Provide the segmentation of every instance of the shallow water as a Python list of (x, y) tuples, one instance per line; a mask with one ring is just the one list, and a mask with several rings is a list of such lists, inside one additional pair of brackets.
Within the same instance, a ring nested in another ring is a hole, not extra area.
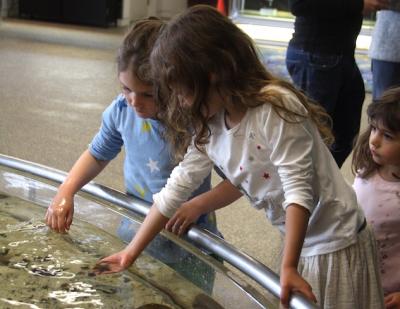
[(199, 289), (164, 265), (146, 255), (142, 255), (130, 270), (118, 274), (95, 276), (92, 270), (99, 258), (121, 249), (125, 245), (107, 233), (84, 222), (76, 220), (68, 234), (60, 235), (50, 230), (43, 222), (45, 208), (34, 206), (19, 199), (0, 194), (0, 281), (2, 286), (0, 290), (0, 308), (144, 308), (222, 308)]

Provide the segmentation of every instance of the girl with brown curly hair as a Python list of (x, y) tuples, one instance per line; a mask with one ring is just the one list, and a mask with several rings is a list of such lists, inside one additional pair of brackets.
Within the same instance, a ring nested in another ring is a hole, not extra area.
[[(170, 217), (169, 229), (178, 232), (205, 210), (217, 209), (228, 205), (242, 194), (246, 196), (253, 207), (265, 210), (267, 217), (284, 235), (284, 245), (280, 276), (281, 288), (281, 302), (288, 307), (290, 292), (300, 292), (323, 308), (382, 308), (383, 302), (372, 233), (366, 226), (363, 211), (358, 207), (355, 194), (350, 185), (345, 181), (326, 144), (331, 139), (327, 114), (288, 83), (275, 77), (266, 70), (250, 38), (226, 17), (209, 6), (194, 6), (168, 23), (157, 40), (151, 56), (151, 62), (162, 120), (167, 130), (166, 136), (179, 152), (187, 151), (180, 146), (180, 136), (192, 135), (193, 141), (180, 164), (174, 169), (164, 189), (154, 196), (154, 204), (136, 237), (124, 250), (102, 261), (108, 263), (111, 271), (119, 271), (131, 264), (154, 236), (162, 229)], [(214, 163), (227, 177), (214, 191), (198, 196), (191, 207), (180, 207), (181, 201), (185, 200), (211, 170)]]

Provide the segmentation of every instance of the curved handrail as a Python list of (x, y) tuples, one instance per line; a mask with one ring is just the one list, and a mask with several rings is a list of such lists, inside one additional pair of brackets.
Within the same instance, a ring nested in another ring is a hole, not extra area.
[[(239, 250), (222, 239), (207, 231), (192, 225), (187, 234), (188, 238), (194, 243), (204, 248), (220, 257), (255, 281), (276, 297), (279, 297), (281, 290), (279, 280), (279, 276), (266, 266), (250, 256)], [(134, 212), (139, 215), (146, 216), (149, 210), (149, 204), (145, 202), (126, 195), (118, 191), (93, 182), (90, 182), (80, 190), (90, 195)], [(65, 172), (42, 165), (0, 154), (0, 165), (56, 182), (62, 183), (66, 176)], [(299, 294), (294, 294), (290, 301), (290, 307), (296, 309), (313, 309), (318, 307), (303, 296)]]

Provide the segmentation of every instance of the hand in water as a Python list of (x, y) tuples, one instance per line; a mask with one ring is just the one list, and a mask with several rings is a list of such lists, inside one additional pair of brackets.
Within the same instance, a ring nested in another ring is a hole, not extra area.
[(130, 256), (130, 255), (125, 252), (124, 250), (117, 253), (102, 259), (98, 262), (96, 264), (93, 269), (94, 274), (98, 275), (105, 274), (115, 273), (120, 272), (126, 269), (131, 266), (134, 261), (133, 260)]
[(45, 217), (46, 224), (53, 230), (59, 233), (65, 233), (69, 230), (72, 223), (74, 210), (74, 205), (73, 196), (70, 197), (58, 192), (51, 204), (48, 208)]

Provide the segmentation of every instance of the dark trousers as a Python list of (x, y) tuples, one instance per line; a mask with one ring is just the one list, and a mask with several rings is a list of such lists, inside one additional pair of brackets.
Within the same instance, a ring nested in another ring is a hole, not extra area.
[(373, 80), (373, 100), (380, 98), (384, 91), (392, 87), (396, 86), (400, 86), (400, 63), (396, 62), (392, 62), (380, 60), (372, 59), (371, 65)]
[(340, 168), (348, 156), (352, 151), (354, 140), (359, 131), (363, 101), (365, 97), (365, 92), (364, 83), (360, 72), (355, 60), (354, 55), (330, 55), (315, 53), (310, 53), (293, 47), (289, 45), (286, 56), (286, 65), (293, 82), (298, 88), (302, 90), (312, 99), (316, 101), (324, 107), (332, 119), (333, 131), (335, 137), (335, 141), (331, 148), (331, 153)]

